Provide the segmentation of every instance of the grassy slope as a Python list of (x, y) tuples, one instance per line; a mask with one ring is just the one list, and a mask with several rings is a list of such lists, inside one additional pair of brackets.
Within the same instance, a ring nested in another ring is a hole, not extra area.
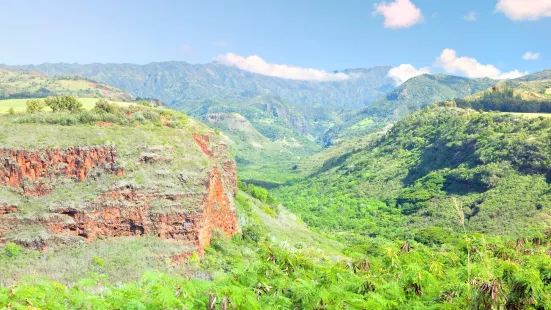
[(127, 92), (117, 88), (82, 77), (72, 76), (66, 76), (50, 77), (34, 72), (22, 71), (0, 70), (0, 98), (12, 98), (45, 97), (51, 95), (72, 95), (78, 97), (106, 98), (117, 101), (129, 101), (135, 98)]

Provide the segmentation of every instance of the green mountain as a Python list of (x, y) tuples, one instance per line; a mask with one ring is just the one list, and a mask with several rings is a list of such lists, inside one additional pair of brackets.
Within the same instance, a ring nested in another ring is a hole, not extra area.
[(347, 120), (342, 125), (334, 128), (325, 135), (322, 140), (326, 145), (331, 144), (350, 137), (357, 137), (372, 132), (384, 129), (387, 124), (395, 121), (429, 104), (445, 100), (457, 98), (462, 98), (487, 89), (499, 82), (492, 79), (472, 79), (441, 74), (431, 75), (425, 74), (410, 79), (385, 95), (372, 102), (366, 107), (342, 117)]
[(192, 65), (184, 62), (160, 62), (143, 65), (127, 64), (90, 64), (84, 65), (63, 63), (22, 66), (0, 66), (7, 68), (16, 68), (39, 72), (52, 76), (59, 75), (81, 75), (124, 89), (139, 97), (151, 97), (161, 99), (171, 105), (182, 105), (188, 100), (222, 99), (227, 100), (253, 98), (266, 95), (277, 96), (296, 105), (312, 105), (361, 107), (381, 96), (395, 87), (394, 81), (386, 76), (390, 67), (376, 67), (368, 69), (349, 69), (342, 72), (349, 75), (349, 79), (338, 82), (323, 82), (301, 81), (277, 78), (252, 73), (217, 63)]

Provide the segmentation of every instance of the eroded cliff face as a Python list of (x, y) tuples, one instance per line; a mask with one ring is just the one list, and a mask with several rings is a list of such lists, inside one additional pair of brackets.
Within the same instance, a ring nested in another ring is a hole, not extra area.
[(12, 187), (20, 188), (25, 194), (34, 195), (42, 195), (49, 194), (52, 190), (49, 185), (52, 178), (61, 177), (59, 176), (71, 177), (78, 181), (83, 181), (86, 177), (91, 168), (99, 168), (107, 172), (121, 175), (125, 172), (117, 166), (116, 159), (116, 152), (113, 147), (108, 146), (94, 147), (74, 147), (63, 150), (42, 150), (36, 151), (22, 150), (0, 149), (0, 185), (8, 185)]
[[(96, 168), (102, 173), (120, 177), (118, 181), (103, 190), (93, 199), (81, 202), (59, 200), (48, 204), (45, 212), (29, 215), (18, 213), (18, 205), (0, 202), (0, 242), (12, 241), (44, 251), (53, 244), (90, 242), (100, 238), (151, 234), (163, 238), (194, 245), (201, 256), (210, 242), (213, 230), (222, 230), (228, 237), (238, 232), (238, 222), (234, 202), (237, 189), (237, 182), (235, 162), (229, 157), (227, 145), (213, 140), (206, 134), (193, 136), (195, 151), (208, 165), (200, 169), (196, 169), (193, 181), (184, 176), (186, 171), (180, 171), (176, 182), (189, 183), (194, 190), (184, 191), (174, 190), (170, 181), (162, 180), (170, 177), (164, 169), (171, 166), (175, 155), (173, 150), (160, 147), (150, 149), (136, 158), (135, 165), (146, 171), (153, 170), (161, 176), (159, 182), (165, 182), (163, 186), (140, 185), (132, 182), (125, 181), (125, 171), (118, 166), (116, 147), (73, 147), (63, 150), (47, 150), (35, 151), (0, 149), (0, 158), (4, 158), (0, 170), (0, 186), (8, 186), (23, 196), (48, 195), (53, 193), (48, 181), (54, 178), (70, 178), (77, 182), (85, 181), (91, 169)], [(19, 238), (17, 233), (28, 229), (40, 230), (32, 239)], [(179, 261), (192, 253), (179, 253), (172, 258)]]

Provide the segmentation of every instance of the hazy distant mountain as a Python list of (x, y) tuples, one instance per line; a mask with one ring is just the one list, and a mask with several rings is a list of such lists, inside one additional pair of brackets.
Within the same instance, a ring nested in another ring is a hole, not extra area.
[(67, 74), (82, 75), (126, 90), (139, 97), (155, 97), (163, 100), (170, 105), (189, 100), (220, 99), (244, 99), (268, 95), (277, 96), (293, 104), (313, 104), (327, 106), (342, 106), (356, 108), (362, 107), (395, 88), (395, 82), (386, 75), (391, 67), (385, 66), (363, 69), (350, 69), (342, 71), (350, 76), (348, 80), (332, 82), (300, 81), (266, 76), (245, 71), (218, 63), (198, 64), (194, 65), (184, 62), (160, 62), (143, 65), (129, 64), (88, 64), (84, 65), (63, 63), (19, 66), (0, 66), (4, 67), (24, 69), (54, 75)]

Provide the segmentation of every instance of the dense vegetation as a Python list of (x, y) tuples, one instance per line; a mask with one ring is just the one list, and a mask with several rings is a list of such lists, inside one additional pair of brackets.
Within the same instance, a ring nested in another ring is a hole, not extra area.
[(361, 235), (401, 236), (432, 235), (432, 242), (441, 243), (440, 239), (463, 234), (463, 229), (459, 222), (458, 212), (464, 219), (468, 231), (499, 235), (517, 236), (541, 233), (547, 225), (547, 215), (551, 207), (551, 194), (549, 185), (550, 159), (551, 120), (544, 118), (527, 118), (497, 113), (483, 113), (455, 108), (431, 107), (412, 115), (395, 125), (389, 133), (367, 148), (344, 155), (332, 166), (320, 168), (318, 173), (292, 186), (280, 188), (275, 192), (278, 198), (312, 226), (329, 231), (348, 233), (353, 231)]
[[(433, 105), (417, 110), (433, 101), (469, 95), (490, 87), (496, 82), (429, 75), (409, 80), (376, 105), (356, 114), (310, 106), (300, 108), (284, 100), (270, 96), (257, 97), (256, 90), (235, 96), (241, 100), (185, 100), (187, 110), (229, 135), (239, 166), (249, 165), (235, 201), (239, 209), (241, 233), (229, 238), (217, 233), (202, 259), (195, 255), (179, 266), (166, 257), (180, 249), (151, 235), (122, 242), (113, 237), (77, 247), (52, 248), (48, 253), (39, 253), (9, 242), (0, 249), (0, 308), (173, 309), (549, 309), (551, 303), (551, 118), (539, 117), (527, 118), (511, 114), (485, 111), (545, 112), (548, 83), (529, 77), (509, 82), (539, 90), (538, 99), (515, 95), (518, 88), (490, 91), (438, 106)], [(206, 164), (190, 157), (190, 148), (198, 152), (191, 137), (180, 137), (178, 128), (204, 127), (184, 114), (143, 102), (124, 106), (100, 98), (90, 110), (84, 109), (79, 99), (67, 95), (27, 101), (27, 113), (1, 116), (0, 144), (21, 147), (16, 134), (24, 127), (31, 138), (25, 147), (63, 146), (86, 142), (90, 144), (115, 143), (120, 151), (133, 159), (120, 162), (139, 186), (174, 188), (175, 178), (151, 181), (154, 174), (175, 172), (173, 165), (196, 168)], [(69, 182), (50, 196), (27, 198), (21, 214), (31, 217), (46, 211), (44, 207), (69, 198), (77, 202), (92, 196), (93, 187), (116, 182), (117, 176), (107, 176), (85, 183)], [(134, 164), (146, 144), (165, 145), (180, 150), (166, 169), (148, 168)], [(85, 66), (42, 65), (43, 71), (93, 70)], [(31, 229), (18, 233), (16, 242), (44, 236)], [(143, 96), (169, 96), (175, 89), (158, 89)], [(0, 188), (1, 199), (15, 199), (10, 191)], [(273, 185), (287, 181), (286, 185), (267, 190), (258, 184)], [(333, 146), (309, 157), (323, 145), (341, 141)], [(384, 129), (353, 140), (349, 137)], [(192, 96), (204, 95), (200, 86)], [(130, 69), (114, 66), (113, 72)], [(60, 138), (55, 141), (47, 138), (49, 134)]]
[[(138, 281), (115, 285), (102, 274), (103, 258), (91, 258), (99, 272), (82, 279), (74, 286), (70, 287), (43, 279), (23, 280), (11, 288), (0, 288), (0, 306), (16, 308), (34, 307), (43, 309), (74, 308), (106, 309), (110, 308), (149, 309), (185, 308), (192, 309), (421, 309), (429, 308), (444, 309), (483, 309), (498, 308), (519, 309), (523, 308), (544, 309), (551, 306), (551, 259), (546, 253), (551, 241), (549, 236), (504, 241), (475, 234), (467, 234), (454, 244), (427, 246), (412, 240), (392, 240), (373, 238), (363, 245), (345, 249), (346, 256), (331, 259), (329, 252), (317, 250), (305, 241), (314, 235), (305, 235), (291, 220), (275, 225), (264, 220), (256, 201), (240, 193), (238, 200), (241, 214), (246, 220), (242, 234), (229, 239), (217, 237), (201, 262), (193, 257), (186, 267), (195, 271), (186, 277), (148, 272)], [(7, 250), (0, 260), (6, 263), (28, 253), (12, 254)], [(277, 229), (285, 229), (289, 237), (285, 240), (274, 239), (282, 236)]]

